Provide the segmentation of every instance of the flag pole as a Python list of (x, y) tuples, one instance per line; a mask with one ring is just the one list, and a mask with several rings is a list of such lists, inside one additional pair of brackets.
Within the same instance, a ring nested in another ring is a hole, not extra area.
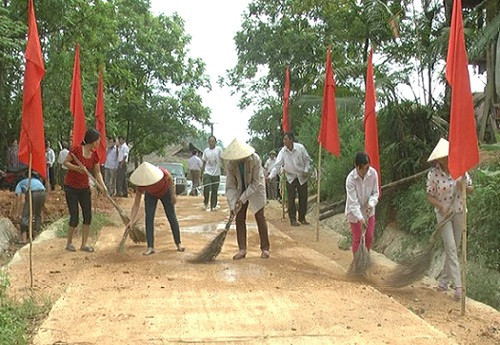
[(29, 215), (28, 219), (29, 223), (29, 257), (30, 279), (30, 288), (33, 289), (33, 265), (32, 254), (33, 240), (32, 242), (33, 231), (32, 227), (33, 221), (33, 214), (32, 191), (31, 187), (32, 171), (32, 153), (30, 150), (29, 155), (28, 180), (28, 193), (29, 211)]
[(466, 312), (466, 296), (467, 290), (466, 283), (467, 261), (467, 230), (466, 199), (466, 191), (467, 185), (466, 181), (466, 177), (464, 174), (465, 183), (462, 183), (461, 193), (463, 202), (462, 221), (462, 254), (461, 277), (462, 285), (461, 308), (461, 315), (464, 316)]
[(318, 173), (317, 180), (318, 178), (317, 185), (317, 198), (316, 202), (317, 206), (317, 210), (316, 229), (316, 241), (319, 241), (319, 234), (320, 214), (320, 198), (321, 170), (321, 153), (322, 149), (321, 142), (319, 142), (318, 145)]

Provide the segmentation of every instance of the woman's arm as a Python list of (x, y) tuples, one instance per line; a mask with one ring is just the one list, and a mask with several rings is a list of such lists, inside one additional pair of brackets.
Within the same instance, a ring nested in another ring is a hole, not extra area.
[(76, 164), (74, 164), (71, 162), (73, 158), (72, 157), (72, 153), (70, 152), (66, 157), (63, 162), (63, 164), (68, 170), (72, 170), (83, 174), (87, 174), (86, 173), (81, 167)]

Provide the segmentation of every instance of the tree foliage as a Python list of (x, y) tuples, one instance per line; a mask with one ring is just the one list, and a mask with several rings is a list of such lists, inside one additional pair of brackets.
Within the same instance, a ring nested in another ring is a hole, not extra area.
[[(190, 57), (188, 51), (190, 36), (186, 34), (182, 18), (175, 14), (171, 16), (151, 14), (149, 0), (45, 0), (35, 2), (36, 14), (46, 71), (42, 84), (44, 115), (46, 136), (54, 141), (68, 139), (72, 123), (69, 104), (75, 45), (78, 41), (81, 47), (81, 67), (83, 100), (88, 127), (95, 125), (94, 112), (99, 68), (104, 69), (105, 105), (107, 132), (111, 135), (124, 135), (133, 145), (132, 153), (143, 154), (160, 150), (167, 144), (175, 142), (195, 132), (195, 123), (204, 124), (209, 120), (210, 110), (203, 105), (198, 89), (211, 87), (205, 72), (205, 64), (201, 59)], [(8, 140), (18, 137), (22, 99), (22, 86), (27, 25), (27, 2), (23, 0), (5, 0), (0, 6), (0, 89), (1, 121), (8, 124), (7, 135), (0, 139), (0, 148), (4, 150)]]

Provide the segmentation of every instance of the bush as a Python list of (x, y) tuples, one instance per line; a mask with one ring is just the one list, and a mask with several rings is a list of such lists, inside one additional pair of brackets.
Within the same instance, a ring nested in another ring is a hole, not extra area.
[(477, 257), (478, 262), (469, 262), (467, 269), (467, 295), (476, 300), (482, 302), (491, 306), (500, 311), (500, 272), (486, 268), (487, 265), (484, 258), (482, 259)]
[(500, 172), (490, 172), (486, 170), (477, 170), (474, 175), (475, 191), (468, 198), (468, 251), (470, 258), (476, 260), (481, 258), (487, 267), (495, 270), (500, 271), (500, 219), (497, 212), (500, 208)]
[[(89, 236), (95, 239), (97, 238), (102, 228), (106, 226), (114, 225), (114, 222), (110, 220), (106, 214), (102, 213), (98, 213), (94, 212), (92, 215), (92, 221), (90, 227), (90, 232)], [(58, 228), (56, 232), (56, 237), (63, 238), (67, 237), (68, 227), (68, 223), (69, 219), (67, 216), (63, 221), (62, 226)]]

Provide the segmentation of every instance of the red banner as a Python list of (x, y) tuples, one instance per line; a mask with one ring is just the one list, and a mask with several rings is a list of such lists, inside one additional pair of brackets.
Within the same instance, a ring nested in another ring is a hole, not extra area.
[(291, 130), (289, 118), (289, 104), (290, 84), (289, 67), (287, 67), (286, 70), (285, 80), (284, 95), (283, 113), (282, 118), (282, 129), (284, 133), (288, 132)]
[(41, 91), (41, 82), (45, 72), (38, 33), (33, 0), (29, 0), (28, 5), (28, 39), (26, 49), (26, 64), (24, 80), (22, 118), (18, 156), (20, 161), (28, 165), (30, 152), (32, 155), (32, 169), (39, 173), (43, 178), (47, 178), (46, 164), (45, 143)]
[(450, 120), (449, 143), (449, 156), (448, 163), (451, 176), (456, 179), (479, 163), (479, 155), (476, 128), (476, 123), (474, 115), (474, 105), (470, 85), (469, 75), (467, 67), (468, 66), (463, 27), (461, 0), (455, 0), (453, 8), (446, 68), (446, 78), (452, 89), (451, 98)]
[(80, 48), (78, 43), (76, 44), (73, 77), (71, 88), (70, 110), (73, 115), (74, 119), (73, 128), (73, 141), (72, 146), (80, 145), (84, 138), (86, 129), (85, 118), (82, 96), (81, 85), (80, 62)]
[(326, 69), (323, 100), (322, 115), (320, 129), (318, 136), (318, 142), (329, 152), (339, 157), (340, 155), (340, 144), (338, 130), (337, 113), (336, 108), (334, 75), (331, 63), (331, 51), (329, 46), (327, 54)]

